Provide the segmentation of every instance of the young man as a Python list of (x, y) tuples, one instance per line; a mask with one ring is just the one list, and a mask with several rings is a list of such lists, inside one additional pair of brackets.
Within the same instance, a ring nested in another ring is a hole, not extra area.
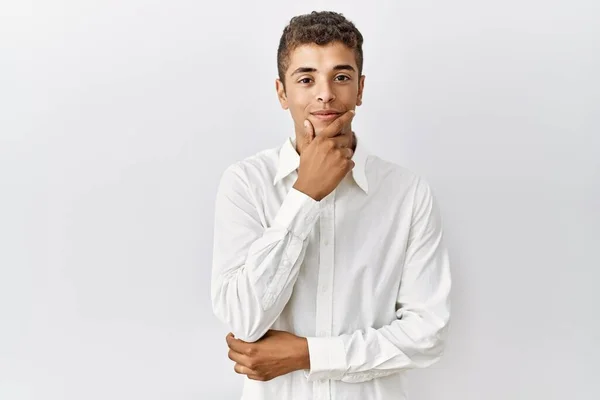
[(235, 371), (246, 376), (243, 393), (243, 400), (322, 399), (406, 399), (405, 370), (430, 366), (442, 356), (449, 319), (450, 272), (447, 252), (443, 244), (441, 219), (430, 188), (422, 179), (404, 168), (369, 154), (351, 127), (355, 107), (361, 105), (364, 86), (362, 36), (355, 26), (338, 13), (317, 12), (292, 18), (282, 35), (278, 51), (279, 78), (275, 84), (282, 108), (290, 111), (296, 133), (277, 148), (266, 150), (229, 166), (222, 176), (216, 200), (212, 286), (213, 311), (232, 331), (226, 339)]

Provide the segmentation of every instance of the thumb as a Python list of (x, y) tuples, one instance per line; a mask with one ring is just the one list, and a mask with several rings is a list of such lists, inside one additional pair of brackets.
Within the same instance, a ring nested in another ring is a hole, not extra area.
[(304, 137), (306, 145), (309, 145), (315, 137), (314, 128), (310, 121), (308, 119), (304, 120)]

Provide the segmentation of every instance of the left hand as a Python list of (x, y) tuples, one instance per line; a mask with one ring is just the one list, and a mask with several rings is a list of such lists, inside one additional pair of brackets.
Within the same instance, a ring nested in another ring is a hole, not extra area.
[(229, 333), (226, 338), (229, 349), (229, 358), (236, 363), (234, 369), (237, 373), (247, 375), (250, 380), (268, 381), (276, 377), (298, 370), (311, 368), (308, 350), (308, 343), (306, 339), (284, 331), (269, 330), (262, 338), (252, 344), (235, 338), (233, 334)]

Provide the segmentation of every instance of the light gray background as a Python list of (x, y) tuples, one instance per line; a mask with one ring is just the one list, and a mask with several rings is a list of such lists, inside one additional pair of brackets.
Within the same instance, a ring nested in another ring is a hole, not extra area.
[(600, 6), (598, 1), (380, 1), (302, 1), (302, 5), (267, 2), (168, 0), (70, 1), (2, 1), (0, 11), (0, 400), (42, 399), (238, 399), (242, 382), (228, 359), (224, 337), (228, 330), (211, 315), (210, 284), (214, 195), (221, 172), (229, 163), (281, 143), (292, 131), (291, 117), (280, 108), (275, 95), (276, 49), (282, 29), (293, 15), (324, 9), (341, 11), (363, 31), (366, 75), (364, 105), (358, 109), (354, 126), (374, 153), (415, 170), (431, 183), (442, 207), (453, 265), (453, 327), (444, 360), (429, 370), (411, 372), (410, 389), (414, 400), (600, 399), (599, 359), (600, 131), (599, 111), (600, 97)]

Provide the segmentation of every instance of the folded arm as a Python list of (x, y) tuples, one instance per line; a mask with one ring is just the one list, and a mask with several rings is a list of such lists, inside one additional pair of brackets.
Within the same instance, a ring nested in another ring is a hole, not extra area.
[(257, 204), (244, 171), (238, 164), (234, 164), (225, 171), (220, 180), (215, 207), (213, 260), (211, 286), (211, 294), (213, 310), (216, 316), (229, 327), (236, 337), (247, 342), (255, 342), (267, 332), (280, 314), (289, 299), (306, 251), (307, 239), (319, 215), (318, 202), (292, 187), (269, 227), (259, 215)]
[(449, 296), (451, 284), (448, 254), (442, 240), (442, 227), (441, 218), (430, 189), (424, 182), (419, 181), (415, 194), (415, 204), (410, 236), (402, 278), (396, 302), (397, 306), (396, 319), (389, 324), (378, 329), (371, 328), (333, 337), (307, 337), (310, 360), (310, 370), (304, 372), (309, 380), (333, 379), (348, 382), (362, 382), (408, 369), (428, 367), (439, 360), (442, 354), (450, 318), (450, 305)]

